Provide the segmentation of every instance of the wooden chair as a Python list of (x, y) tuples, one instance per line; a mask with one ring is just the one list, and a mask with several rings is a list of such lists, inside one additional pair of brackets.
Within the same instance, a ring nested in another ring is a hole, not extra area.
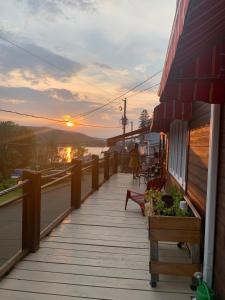
[[(139, 205), (143, 216), (145, 215), (145, 205), (144, 194), (135, 192), (136, 191), (127, 190), (127, 192), (125, 204), (125, 210), (126, 210), (128, 202), (129, 198), (130, 199), (135, 202)], [(148, 182), (146, 190), (154, 189), (157, 190), (161, 191), (165, 186), (166, 182), (166, 180), (164, 177), (161, 177), (150, 180), (149, 182)]]

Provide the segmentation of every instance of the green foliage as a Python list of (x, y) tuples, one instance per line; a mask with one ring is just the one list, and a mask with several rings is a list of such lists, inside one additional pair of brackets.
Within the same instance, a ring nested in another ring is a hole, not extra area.
[(0, 183), (0, 191), (4, 190), (16, 184), (16, 179), (8, 178), (4, 178), (6, 179), (2, 179)]
[(150, 118), (148, 113), (146, 109), (143, 109), (140, 115), (139, 120), (139, 128), (148, 127), (150, 124)]
[(5, 195), (0, 197), (0, 204), (6, 201), (8, 201), (12, 199), (21, 195), (22, 195), (22, 189), (17, 189), (19, 190), (16, 190)]
[(87, 151), (88, 150), (84, 147), (77, 145), (79, 146), (74, 147), (74, 152), (73, 150), (74, 154), (73, 152), (74, 157), (81, 158), (82, 158)]
[(23, 168), (27, 166), (30, 162), (32, 158), (34, 145), (35, 140), (33, 132), (30, 128), (18, 125), (12, 122), (9, 121), (5, 122), (0, 122), (0, 173), (3, 178), (7, 177), (10, 173), (12, 169), (19, 168)]
[[(180, 203), (183, 199), (183, 194), (179, 191), (174, 188), (170, 188), (167, 194), (163, 195), (163, 193), (159, 191), (153, 190), (146, 191), (145, 196), (145, 201), (147, 202), (151, 202), (152, 200), (154, 211), (157, 215), (170, 216), (188, 216), (190, 215), (189, 211), (184, 210), (180, 209)], [(172, 197), (172, 205), (168, 207), (168, 203), (163, 199), (167, 196)]]
[(158, 191), (159, 190), (150, 189), (146, 191), (145, 194), (145, 202), (151, 202), (149, 201), (159, 202), (161, 200), (162, 196), (162, 192)]

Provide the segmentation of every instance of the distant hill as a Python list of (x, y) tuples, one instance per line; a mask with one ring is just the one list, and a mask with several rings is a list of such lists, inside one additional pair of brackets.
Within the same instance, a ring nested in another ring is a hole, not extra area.
[(94, 138), (78, 132), (72, 132), (61, 130), (45, 127), (31, 127), (33, 130), (37, 138), (37, 142), (40, 144), (45, 144), (54, 141), (54, 143), (58, 145), (58, 146), (71, 145), (77, 146), (77, 145), (90, 147), (94, 146), (98, 147), (102, 147), (106, 144), (104, 139)]

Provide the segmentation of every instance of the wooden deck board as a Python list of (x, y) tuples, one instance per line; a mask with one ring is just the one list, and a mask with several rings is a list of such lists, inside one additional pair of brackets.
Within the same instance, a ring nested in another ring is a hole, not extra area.
[[(124, 204), (127, 187), (134, 190), (139, 190), (138, 184), (134, 184), (130, 174), (116, 174), (96, 192), (87, 199), (81, 209), (73, 212), (41, 242), (40, 251), (29, 255), (15, 267), (13, 271), (0, 282), (0, 299), (33, 300), (40, 299), (53, 300), (87, 299), (128, 300), (183, 300), (190, 299), (191, 292), (188, 286), (189, 282), (186, 278), (178, 278), (170, 276), (160, 276), (160, 281), (156, 289), (152, 289), (149, 284), (149, 274), (148, 270), (149, 256), (149, 246), (146, 220), (141, 214), (138, 206), (132, 202), (128, 202), (128, 210), (124, 212)], [(160, 257), (173, 260), (188, 259), (187, 255), (182, 250), (178, 250), (174, 244), (161, 243)], [(140, 189), (144, 188), (143, 184)]]

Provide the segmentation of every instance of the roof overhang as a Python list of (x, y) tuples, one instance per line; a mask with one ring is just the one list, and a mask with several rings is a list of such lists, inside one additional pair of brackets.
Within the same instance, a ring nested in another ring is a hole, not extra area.
[(224, 103), (225, 99), (225, 0), (219, 0), (215, 1), (207, 0), (181, 0), (178, 7), (171, 36), (166, 59), (160, 87), (159, 91), (160, 101), (163, 102), (176, 100), (184, 102), (201, 101), (212, 103)]
[(183, 31), (185, 21), (190, 2), (190, 0), (180, 0), (178, 4), (174, 21), (171, 34), (169, 43), (165, 62), (159, 91), (159, 95), (161, 95), (164, 89), (174, 60), (176, 55), (176, 51)]
[(175, 120), (179, 120), (186, 121), (190, 120), (192, 116), (192, 103), (184, 103), (176, 101), (170, 101), (172, 102), (167, 102), (161, 103), (157, 106), (155, 108), (153, 114), (153, 119), (151, 129), (152, 132), (168, 132), (170, 127), (170, 123)]

